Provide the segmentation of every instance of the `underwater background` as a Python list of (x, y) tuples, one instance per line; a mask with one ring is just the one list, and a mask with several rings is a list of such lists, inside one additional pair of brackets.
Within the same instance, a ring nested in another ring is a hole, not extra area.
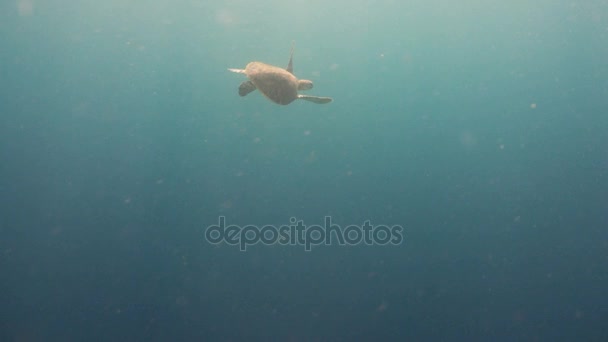
[[(334, 1), (83, 0), (79, 1), (5, 0), (0, 5), (0, 341), (608, 341), (608, 2), (602, 0)], [(343, 227), (364, 222), (404, 227), (401, 245), (317, 246), (306, 252), (302, 246), (257, 244), (242, 252), (239, 247), (205, 241), (205, 229), (222, 217), (234, 225), (285, 225), (293, 218), (318, 225), (327, 217)], [(294, 40), (294, 73), (315, 83), (307, 94), (332, 97), (334, 102), (322, 106), (299, 100), (287, 106), (275, 105), (256, 92), (241, 98), (236, 91), (245, 76), (228, 72), (255, 60), (286, 67)]]

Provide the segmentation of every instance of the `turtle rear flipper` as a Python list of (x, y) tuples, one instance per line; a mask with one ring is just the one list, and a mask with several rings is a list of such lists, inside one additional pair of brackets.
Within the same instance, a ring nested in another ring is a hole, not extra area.
[(299, 94), (298, 97), (298, 99), (304, 100), (318, 104), (325, 104), (329, 103), (333, 101), (333, 99), (329, 97), (322, 97), (305, 95)]
[(243, 69), (228, 68), (229, 71), (236, 73), (246, 74), (246, 71)]
[(256, 87), (252, 82), (248, 80), (241, 83), (239, 87), (239, 95), (241, 96), (245, 96), (256, 89)]

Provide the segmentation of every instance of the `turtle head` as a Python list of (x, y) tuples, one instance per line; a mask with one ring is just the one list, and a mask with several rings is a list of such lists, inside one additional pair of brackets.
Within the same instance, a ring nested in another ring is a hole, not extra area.
[(298, 83), (298, 90), (308, 90), (313, 88), (313, 82), (309, 80), (299, 80)]

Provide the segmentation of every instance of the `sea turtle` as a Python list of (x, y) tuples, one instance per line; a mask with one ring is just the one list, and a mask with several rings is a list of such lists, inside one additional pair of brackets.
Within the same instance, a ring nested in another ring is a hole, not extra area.
[(256, 61), (251, 62), (246, 65), (245, 69), (227, 69), (233, 72), (245, 74), (250, 79), (241, 83), (239, 87), (239, 95), (244, 96), (257, 89), (266, 97), (277, 104), (286, 105), (297, 99), (304, 100), (319, 104), (324, 104), (332, 102), (332, 98), (326, 97), (321, 97), (298, 94), (298, 90), (307, 90), (313, 87), (312, 81), (308, 80), (298, 80), (293, 73), (293, 45), (292, 47), (288, 67), (285, 69)]

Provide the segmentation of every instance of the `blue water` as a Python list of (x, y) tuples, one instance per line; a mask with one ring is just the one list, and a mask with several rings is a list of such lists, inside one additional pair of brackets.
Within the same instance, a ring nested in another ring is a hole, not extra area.
[[(6, 0), (0, 4), (0, 341), (608, 341), (608, 2), (598, 0), (478, 1), (248, 1), (124, 1)], [(403, 227), (403, 241), (396, 245), (320, 245), (307, 252), (301, 245), (255, 244), (242, 253), (237, 246), (205, 241), (205, 230), (222, 216), (232, 225), (289, 225), (292, 218), (310, 225), (322, 224), (326, 216), (340, 226), (371, 224)], [(298, 100), (285, 107), (270, 102), (257, 91), (240, 98), (237, 91), (245, 76), (228, 72), (227, 68), (242, 68), (253, 59), (285, 67), (294, 40), (294, 74), (315, 83), (306, 94), (332, 97), (335, 101), (324, 106)]]

